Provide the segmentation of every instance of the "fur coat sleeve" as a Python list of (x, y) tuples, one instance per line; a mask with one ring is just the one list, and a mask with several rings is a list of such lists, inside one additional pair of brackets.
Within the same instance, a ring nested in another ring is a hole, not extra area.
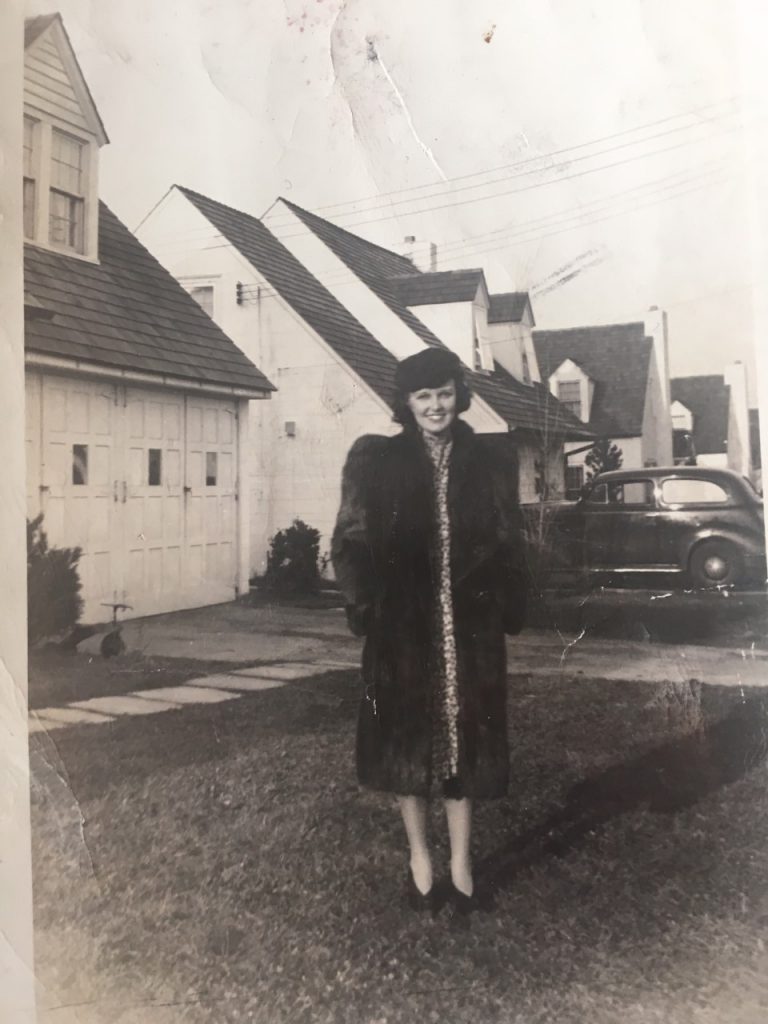
[(366, 435), (356, 440), (349, 451), (342, 473), (341, 502), (331, 542), (331, 558), (337, 582), (345, 599), (348, 624), (354, 635), (362, 636), (367, 633), (373, 605), (373, 561), (370, 549), (365, 509), (364, 482), (369, 466), (381, 451), (386, 438), (373, 435)]

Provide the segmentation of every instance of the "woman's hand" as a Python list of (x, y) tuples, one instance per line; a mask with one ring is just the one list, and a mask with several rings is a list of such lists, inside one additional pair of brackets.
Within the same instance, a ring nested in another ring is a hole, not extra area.
[(368, 632), (372, 616), (372, 607), (367, 604), (360, 605), (348, 604), (345, 608), (348, 626), (353, 635), (359, 637), (366, 636)]

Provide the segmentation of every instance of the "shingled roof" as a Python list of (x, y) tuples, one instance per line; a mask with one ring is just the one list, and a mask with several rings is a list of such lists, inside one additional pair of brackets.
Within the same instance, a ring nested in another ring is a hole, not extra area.
[(594, 389), (588, 425), (596, 435), (615, 438), (639, 436), (643, 433), (643, 422), (653, 340), (645, 335), (644, 323), (636, 322), (547, 331), (533, 331), (533, 340), (542, 379), (547, 379), (568, 358), (578, 365), (593, 381)]
[(86, 362), (114, 370), (135, 371), (229, 388), (257, 395), (274, 389), (270, 382), (102, 202), (99, 207), (99, 263), (92, 262), (29, 245), (25, 247), (25, 289), (29, 310), (25, 334), (26, 352)]
[[(362, 281), (428, 346), (445, 347), (443, 342), (404, 304), (400, 294), (401, 278), (408, 274), (423, 276), (408, 260), (363, 239), (283, 199), (283, 203), (334, 252), (337, 257)], [(497, 364), (493, 373), (477, 373), (467, 370), (467, 377), (474, 391), (514, 429), (538, 433), (545, 429), (562, 431), (567, 438), (577, 439), (593, 437), (591, 431), (552, 397), (547, 388), (521, 384)]]
[(489, 295), (489, 304), (488, 323), (519, 322), (523, 319), (526, 308), (530, 303), (529, 292), (509, 292)]
[(396, 359), (292, 254), (258, 219), (181, 186), (175, 186), (241, 254), (262, 274), (273, 288), (338, 355), (388, 404), (392, 401)]
[(469, 269), (449, 271), (412, 274), (391, 279), (396, 291), (398, 300), (407, 306), (473, 301), (477, 294), (478, 289), (484, 282), (484, 275), (482, 269)]
[(695, 453), (702, 454), (723, 453), (727, 451), (728, 424), (730, 399), (730, 390), (722, 375), (703, 375), (674, 378), (670, 380), (670, 390), (672, 402), (678, 401), (691, 412), (693, 419), (693, 437)]

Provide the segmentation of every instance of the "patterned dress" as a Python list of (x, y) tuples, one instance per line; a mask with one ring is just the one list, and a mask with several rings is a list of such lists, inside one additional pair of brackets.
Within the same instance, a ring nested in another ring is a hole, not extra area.
[(424, 432), (423, 437), (432, 463), (435, 499), (434, 516), (438, 543), (437, 547), (439, 574), (437, 599), (435, 603), (435, 630), (438, 643), (438, 671), (433, 698), (432, 776), (444, 784), (458, 775), (459, 757), (459, 738), (458, 723), (459, 709), (456, 647), (452, 598), (450, 528), (448, 501), (448, 487), (452, 442), (450, 438), (439, 438)]

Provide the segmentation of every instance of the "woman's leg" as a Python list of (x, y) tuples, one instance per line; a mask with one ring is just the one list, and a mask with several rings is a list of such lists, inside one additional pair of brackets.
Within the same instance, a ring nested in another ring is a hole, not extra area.
[(410, 848), (410, 865), (416, 887), (423, 893), (428, 893), (432, 886), (433, 877), (431, 860), (427, 843), (427, 800), (421, 797), (411, 796), (399, 796), (398, 800)]
[(472, 807), (471, 799), (445, 799), (445, 806), (451, 853), (451, 879), (456, 889), (468, 896), (473, 895), (473, 883), (470, 850)]

